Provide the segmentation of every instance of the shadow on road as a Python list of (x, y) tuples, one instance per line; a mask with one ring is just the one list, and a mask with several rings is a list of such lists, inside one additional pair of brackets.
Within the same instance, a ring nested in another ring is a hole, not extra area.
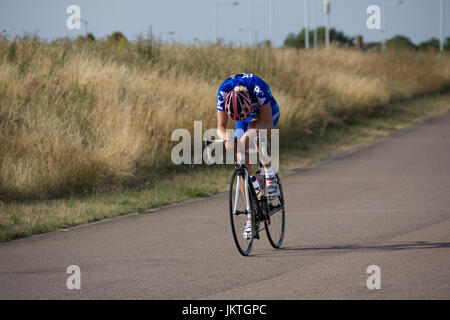
[(319, 252), (323, 253), (326, 252), (335, 254), (338, 253), (354, 252), (371, 251), (392, 251), (414, 249), (425, 249), (450, 248), (450, 242), (434, 242), (416, 241), (418, 242), (403, 243), (391, 244), (369, 245), (354, 245), (350, 244), (346, 245), (320, 246), (315, 246), (283, 247), (275, 251), (271, 251), (270, 253), (260, 254), (255, 254), (255, 256), (262, 256), (271, 255), (274, 253), (282, 253), (286, 251), (305, 252)]

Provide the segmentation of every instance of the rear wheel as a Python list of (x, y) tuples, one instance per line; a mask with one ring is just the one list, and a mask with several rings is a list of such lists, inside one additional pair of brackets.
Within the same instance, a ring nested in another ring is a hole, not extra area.
[(277, 174), (278, 187), (279, 187), (279, 196), (271, 201), (267, 200), (267, 211), (269, 215), (268, 219), (264, 220), (265, 227), (267, 236), (272, 247), (276, 248), (280, 248), (284, 238), (285, 230), (285, 216), (284, 199), (283, 192), (280, 179)]
[[(247, 218), (247, 208), (244, 189), (245, 174), (245, 170), (235, 170), (231, 180), (229, 199), (230, 199), (229, 206), (231, 227), (234, 240), (238, 250), (242, 255), (247, 256), (251, 251), (254, 239), (254, 232), (251, 233), (247, 240), (244, 236), (244, 230), (246, 226)], [(252, 225), (252, 230), (254, 230), (254, 226), (255, 216), (254, 211), (255, 211), (250, 190), (249, 188), (250, 210)]]

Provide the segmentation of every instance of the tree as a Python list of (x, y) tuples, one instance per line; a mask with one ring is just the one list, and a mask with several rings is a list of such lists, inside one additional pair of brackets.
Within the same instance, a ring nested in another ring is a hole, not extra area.
[[(284, 42), (284, 46), (288, 47), (299, 48), (305, 48), (305, 30), (304, 28), (296, 35), (290, 32)], [(338, 31), (334, 28), (329, 29), (330, 38), (330, 42), (336, 42), (341, 45), (353, 45), (353, 41), (354, 39), (347, 36), (342, 32)], [(324, 45), (325, 40), (325, 27), (318, 27), (317, 29), (318, 45)], [(314, 32), (312, 29), (309, 33), (309, 41), (312, 46), (313, 43)]]
[(391, 49), (403, 49), (410, 50), (412, 49), (416, 51), (417, 47), (408, 37), (404, 36), (397, 35), (386, 41), (386, 48)]
[(86, 36), (86, 38), (90, 41), (94, 41), (96, 40), (94, 35), (92, 34), (94, 33), (88, 33)]
[(107, 40), (110, 44), (114, 45), (118, 45), (121, 46), (126, 44), (128, 41), (126, 37), (120, 32), (116, 31), (109, 36), (108, 35)]
[(418, 47), (420, 50), (433, 51), (439, 51), (440, 49), (440, 42), (438, 39), (434, 38), (431, 39), (426, 41), (425, 41), (419, 44)]
[(75, 44), (79, 45), (83, 45), (87, 43), (91, 43), (95, 42), (95, 38), (93, 34), (91, 33), (89, 33), (85, 36), (81, 36), (83, 35), (78, 36), (76, 40), (75, 39)]
[(446, 39), (446, 40), (444, 44), (444, 50), (448, 51), (446, 50), (450, 51), (450, 37), (449, 37), (447, 38)]

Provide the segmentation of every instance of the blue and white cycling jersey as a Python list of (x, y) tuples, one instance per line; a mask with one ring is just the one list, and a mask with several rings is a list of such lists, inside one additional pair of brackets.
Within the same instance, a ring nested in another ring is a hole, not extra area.
[[(233, 90), (236, 86), (242, 86), (246, 87), (253, 102), (256, 103), (256, 102), (261, 106), (265, 105), (269, 102), (273, 106), (277, 104), (277, 103), (273, 97), (269, 87), (266, 82), (257, 76), (252, 74), (242, 73), (231, 76), (223, 82), (219, 88), (217, 98), (217, 110), (224, 111), (225, 105), (225, 98), (227, 94)], [(259, 111), (256, 111), (257, 114)]]
[(271, 105), (273, 126), (274, 128), (278, 122), (280, 114), (278, 105), (272, 94), (270, 89), (267, 83), (256, 75), (245, 73), (239, 73), (241, 74), (236, 74), (226, 79), (219, 88), (217, 96), (217, 104), (216, 109), (220, 111), (225, 111), (225, 96), (237, 86), (243, 86), (247, 88), (252, 102), (259, 104), (259, 108), (253, 111), (246, 120), (236, 121), (236, 129), (242, 129), (243, 130), (242, 134), (238, 133), (234, 136), (240, 137), (247, 129), (247, 126), (251, 121), (260, 111), (260, 107), (269, 104)]

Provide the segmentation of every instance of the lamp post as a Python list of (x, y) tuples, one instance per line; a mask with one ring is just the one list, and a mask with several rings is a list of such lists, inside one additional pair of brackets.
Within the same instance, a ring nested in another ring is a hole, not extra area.
[(271, 43), (272, 47), (274, 44), (274, 34), (273, 17), (273, 0), (269, 0), (269, 35), (269, 39)]
[(239, 5), (239, 2), (235, 1), (233, 2), (229, 1), (227, 2), (223, 2), (217, 3), (216, 0), (214, 1), (213, 10), (213, 43), (216, 43), (217, 41), (217, 10), (219, 6), (235, 6)]
[[(249, 0), (249, 25), (248, 29), (251, 30), (253, 29), (253, 0)], [(249, 32), (249, 43), (251, 47), (253, 44), (253, 32)]]
[[(89, 34), (88, 29), (88, 20), (86, 19), (80, 18), (80, 22), (84, 24), (86, 31), (86, 37)], [(82, 12), (86, 12), (84, 5), (82, 8)]]
[(304, 14), (305, 32), (305, 49), (309, 49), (309, 36), (308, 19), (308, 0), (304, 0)]
[(439, 29), (440, 39), (440, 52), (443, 52), (444, 48), (444, 0), (440, 0), (440, 15), (439, 13), (440, 19), (440, 25)]
[(400, 0), (396, 1), (390, 2), (385, 5), (382, 5), (382, 31), (381, 29), (382, 37), (382, 50), (385, 51), (386, 47), (386, 38), (387, 18), (386, 9), (389, 7), (397, 5), (400, 5), (404, 3), (404, 1)]
[(318, 40), (317, 23), (317, 17), (316, 4), (317, 3), (313, 2), (313, 29), (314, 27), (313, 36), (313, 44), (314, 48), (317, 48), (318, 44)]
[(330, 4), (330, 0), (324, 0), (324, 5), (325, 23), (325, 44), (326, 48), (329, 48), (329, 44), (330, 40), (329, 35), (329, 18)]
[(165, 32), (159, 33), (159, 41), (162, 41), (162, 36), (166, 35), (170, 36), (174, 36), (175, 34), (175, 32), (173, 31), (168, 31), (170, 32)]
[(88, 29), (88, 20), (84, 19), (80, 19), (80, 23), (81, 21), (84, 25), (86, 30), (86, 36), (89, 34)]

